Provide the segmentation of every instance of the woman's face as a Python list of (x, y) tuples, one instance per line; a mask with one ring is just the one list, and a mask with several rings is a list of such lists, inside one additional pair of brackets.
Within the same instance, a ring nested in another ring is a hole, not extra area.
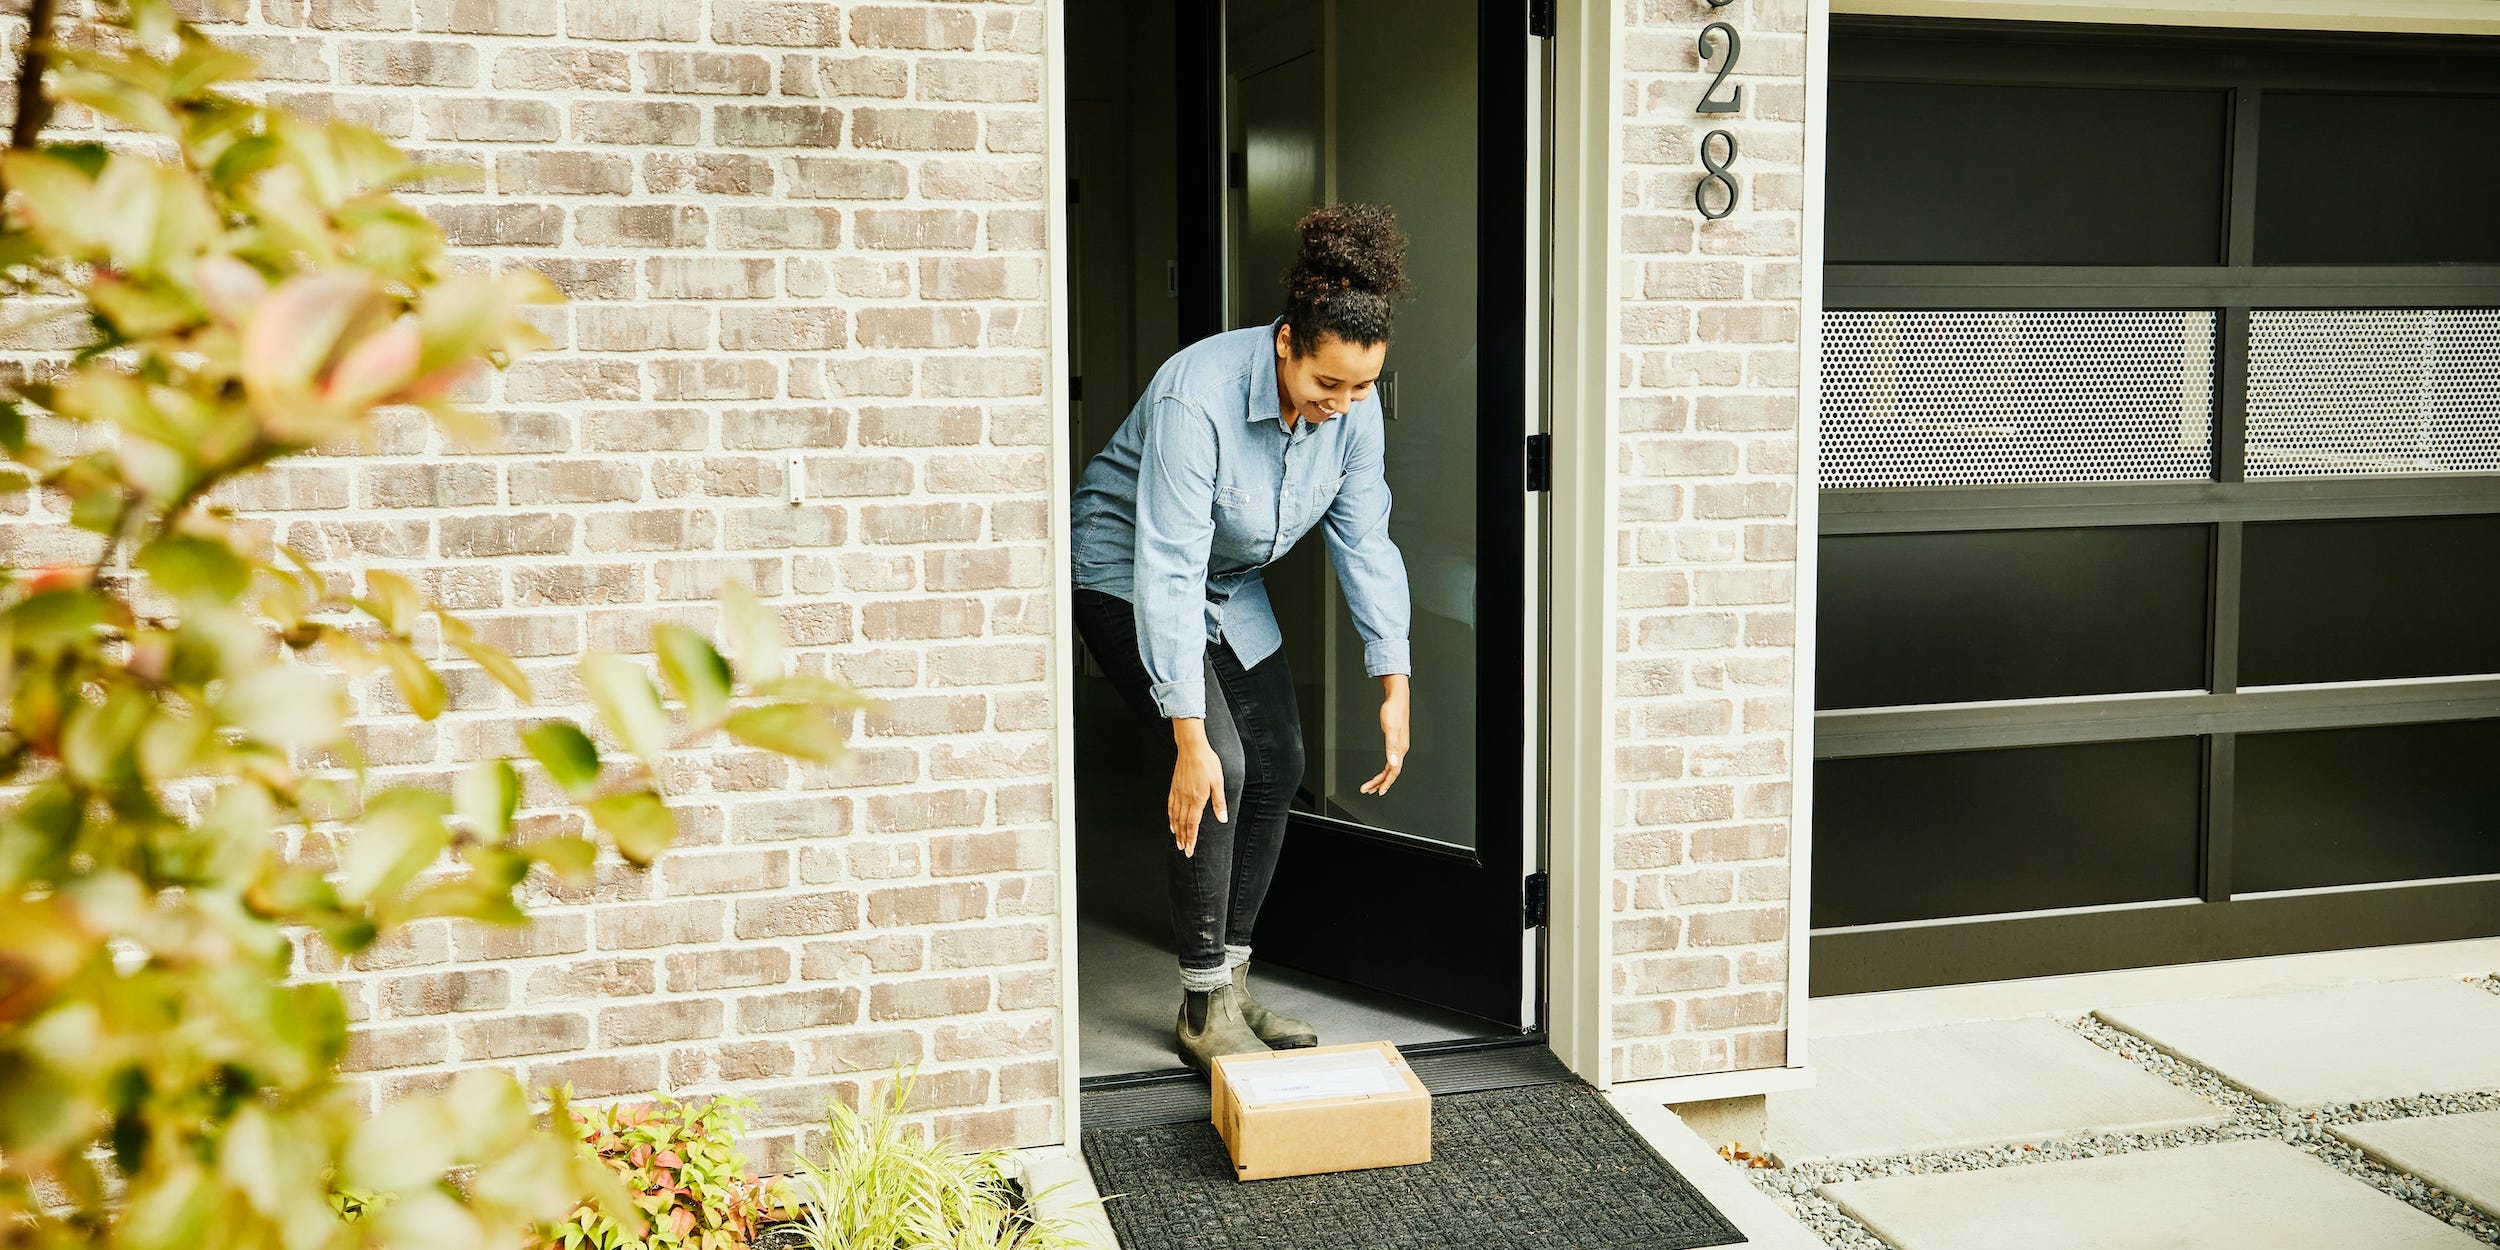
[(1355, 403), (1370, 395), (1385, 360), (1386, 342), (1362, 347), (1332, 335), (1322, 335), (1315, 349), (1300, 357), (1293, 355), (1290, 328), (1279, 325), (1276, 342), (1279, 394), (1284, 407), (1306, 420), (1322, 422), (1343, 414)]

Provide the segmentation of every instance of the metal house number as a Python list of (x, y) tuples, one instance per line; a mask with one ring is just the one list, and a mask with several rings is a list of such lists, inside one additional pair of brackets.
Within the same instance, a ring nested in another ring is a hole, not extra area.
[[(1705, 174), (1695, 184), (1694, 198), (1697, 209), (1705, 219), (1716, 220), (1728, 216), (1738, 204), (1738, 186), (1730, 171), (1739, 154), (1737, 139), (1726, 129), (1713, 129), (1703, 136), (1697, 149)], [(1725, 99), (1718, 98), (1719, 90), (1739, 64), (1741, 39), (1738, 31), (1727, 21), (1713, 20), (1700, 31), (1697, 39), (1700, 65), (1707, 70), (1716, 54), (1716, 36), (1724, 35), (1727, 54), (1696, 107), (1697, 115), (1739, 114), (1743, 104), (1743, 84), (1733, 85)], [(1720, 203), (1714, 211), (1710, 189), (1715, 184), (1721, 189)], [(1722, 9), (1734, 0), (1707, 0), (1712, 9)], [(1714, 144), (1724, 145), (1724, 156), (1715, 151)]]

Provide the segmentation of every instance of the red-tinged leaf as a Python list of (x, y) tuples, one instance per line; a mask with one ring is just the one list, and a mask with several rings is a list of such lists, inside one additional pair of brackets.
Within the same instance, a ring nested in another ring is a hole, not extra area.
[(332, 269), (299, 274), (286, 280), (258, 303), (244, 329), (241, 347), (241, 374), (247, 390), (262, 402), (282, 401), (305, 394), (344, 336), (360, 321), (371, 319), (381, 295), (375, 278), (359, 269)]
[(252, 310), (268, 291), (268, 283), (257, 268), (231, 256), (214, 255), (202, 258), (194, 267), (193, 278), (195, 289), (212, 314), (228, 325), (239, 325), (248, 319)]
[(399, 391), (412, 380), (419, 351), (419, 337), (415, 319), (404, 317), (348, 347), (319, 384), (323, 399), (349, 409), (364, 409)]

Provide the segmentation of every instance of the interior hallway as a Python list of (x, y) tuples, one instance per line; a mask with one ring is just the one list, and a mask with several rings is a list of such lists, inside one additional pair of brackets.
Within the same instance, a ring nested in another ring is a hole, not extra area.
[[(1175, 1069), (1174, 1020), (1180, 1001), (1177, 964), (1171, 948), (1164, 861), (1168, 840), (1163, 809), (1171, 752), (1099, 677), (1082, 680), (1077, 705), (1080, 1076), (1086, 1078)], [(1315, 1025), (1323, 1043), (1386, 1040), (1402, 1046), (1481, 1036), (1488, 1026), (1472, 1017), (1268, 963), (1254, 964), (1262, 1003)], [(1324, 918), (1283, 915), (1272, 910), (1260, 918), (1262, 927), (1326, 922)], [(1428, 958), (1428, 934), (1415, 957)]]

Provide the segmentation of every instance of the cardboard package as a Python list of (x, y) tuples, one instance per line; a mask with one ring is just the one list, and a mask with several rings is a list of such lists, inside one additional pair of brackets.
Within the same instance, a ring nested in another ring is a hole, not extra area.
[(1394, 1047), (1384, 1041), (1217, 1057), (1212, 1066), (1212, 1118), (1235, 1163), (1237, 1180), (1250, 1180), (1421, 1163), (1431, 1159), (1431, 1096)]

